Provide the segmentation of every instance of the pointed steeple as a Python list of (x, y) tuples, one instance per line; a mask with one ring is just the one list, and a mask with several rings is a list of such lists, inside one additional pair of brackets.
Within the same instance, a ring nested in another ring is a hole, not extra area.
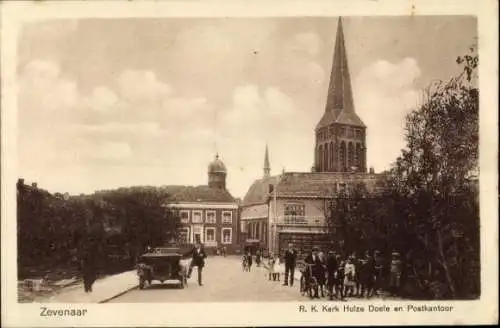
[(342, 19), (341, 16), (338, 21), (337, 33), (334, 50), (334, 54), (326, 105), (325, 112), (317, 127), (320, 128), (334, 123), (338, 123), (361, 126), (365, 126), (359, 117), (355, 113), (352, 89), (344, 38)]
[(270, 165), (269, 160), (268, 145), (266, 144), (265, 154), (264, 163), (264, 178), (266, 178), (270, 177)]

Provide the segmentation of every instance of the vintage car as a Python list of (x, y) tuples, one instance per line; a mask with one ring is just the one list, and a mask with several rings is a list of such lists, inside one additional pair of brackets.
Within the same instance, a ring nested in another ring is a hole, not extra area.
[(140, 256), (137, 267), (137, 274), (139, 278), (139, 288), (144, 289), (146, 280), (150, 286), (154, 280), (159, 281), (162, 283), (173, 280), (178, 282), (178, 286), (183, 289), (187, 282), (187, 276), (189, 265), (188, 261), (183, 260), (183, 255), (178, 248), (155, 248), (155, 249)]

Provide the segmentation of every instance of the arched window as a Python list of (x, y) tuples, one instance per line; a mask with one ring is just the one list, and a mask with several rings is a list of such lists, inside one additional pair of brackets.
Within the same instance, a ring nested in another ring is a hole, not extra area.
[(340, 164), (339, 170), (341, 171), (345, 171), (346, 165), (346, 145), (344, 141), (342, 141), (340, 145), (339, 160), (339, 166)]
[(361, 144), (360, 143), (356, 143), (355, 160), (356, 165), (359, 171), (361, 171), (363, 168), (363, 163), (362, 159), (363, 157)]
[(348, 149), (347, 154), (348, 152), (347, 159), (347, 170), (350, 171), (352, 166), (354, 165), (354, 149), (353, 144), (354, 143), (350, 142), (348, 144)]
[(320, 145), (319, 147), (319, 151), (317, 164), (319, 167), (319, 171), (322, 171), (322, 167), (323, 151), (323, 145)]
[(329, 157), (329, 171), (334, 171), (334, 157), (335, 151), (334, 147), (333, 142), (330, 142), (329, 150), (330, 148)]
[(325, 146), (324, 150), (323, 165), (323, 171), (328, 171), (328, 166), (329, 150), (328, 143), (326, 143)]
[(333, 171), (339, 171), (339, 166), (338, 162), (339, 156), (339, 148), (337, 143), (334, 144), (333, 159)]

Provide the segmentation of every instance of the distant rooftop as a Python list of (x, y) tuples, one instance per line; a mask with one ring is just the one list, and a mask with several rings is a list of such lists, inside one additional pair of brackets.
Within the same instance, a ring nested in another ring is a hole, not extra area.
[(286, 172), (281, 175), (262, 179), (255, 180), (249, 189), (243, 200), (243, 206), (247, 206), (265, 203), (275, 193), (270, 193), (269, 185), (273, 185), (278, 197), (289, 197), (320, 198), (338, 193), (337, 184), (351, 184), (363, 182), (370, 193), (378, 193), (385, 189), (384, 174), (364, 173), (328, 172)]

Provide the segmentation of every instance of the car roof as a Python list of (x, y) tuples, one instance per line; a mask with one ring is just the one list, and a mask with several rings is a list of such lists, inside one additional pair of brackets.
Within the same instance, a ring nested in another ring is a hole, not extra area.
[(179, 253), (147, 253), (140, 256), (143, 258), (172, 258), (181, 257), (183, 256)]

